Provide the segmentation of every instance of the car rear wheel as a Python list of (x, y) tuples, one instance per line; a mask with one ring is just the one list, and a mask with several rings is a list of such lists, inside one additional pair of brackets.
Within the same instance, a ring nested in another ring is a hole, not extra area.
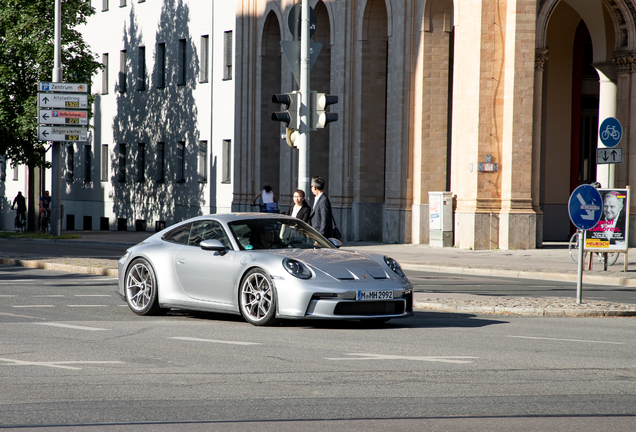
[(276, 296), (272, 280), (263, 270), (257, 269), (252, 269), (245, 277), (241, 285), (239, 296), (239, 306), (242, 315), (250, 324), (260, 326), (273, 324), (277, 321), (276, 316)]
[(126, 272), (125, 279), (125, 294), (126, 300), (129, 306), (134, 313), (140, 315), (154, 315), (163, 312), (158, 303), (158, 288), (155, 273), (150, 263), (144, 259), (140, 258), (133, 261)]

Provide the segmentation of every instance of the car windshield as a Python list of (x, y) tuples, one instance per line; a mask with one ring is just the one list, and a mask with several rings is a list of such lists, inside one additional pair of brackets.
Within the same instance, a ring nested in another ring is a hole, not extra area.
[(334, 245), (301, 220), (284, 218), (277, 219), (271, 218), (264, 218), (260, 219), (251, 219), (232, 222), (228, 224), (233, 235), (243, 250), (255, 250), (289, 248), (334, 248)]

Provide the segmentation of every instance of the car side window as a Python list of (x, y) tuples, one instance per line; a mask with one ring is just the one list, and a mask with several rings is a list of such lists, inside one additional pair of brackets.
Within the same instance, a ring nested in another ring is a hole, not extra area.
[(195, 246), (200, 246), (201, 241), (213, 239), (218, 240), (228, 249), (231, 249), (229, 240), (222, 226), (219, 222), (211, 220), (205, 220), (201, 221), (193, 222), (190, 232), (188, 243), (188, 245)]
[(192, 224), (191, 223), (187, 223), (176, 228), (170, 231), (163, 236), (163, 240), (170, 242), (184, 245), (189, 243), (188, 242)]

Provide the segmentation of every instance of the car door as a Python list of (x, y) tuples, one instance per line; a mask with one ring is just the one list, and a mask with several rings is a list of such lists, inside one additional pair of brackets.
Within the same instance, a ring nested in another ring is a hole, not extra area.
[[(227, 304), (236, 304), (233, 294), (233, 280), (235, 251), (233, 251), (226, 233), (223, 227), (219, 222), (212, 220), (200, 220), (192, 224), (189, 236), (188, 244), (181, 248), (175, 256), (175, 267), (178, 280), (184, 292), (190, 297), (194, 299)], [(200, 241), (214, 239), (221, 241), (226, 247), (228, 253), (222, 254), (217, 252), (200, 249)]]

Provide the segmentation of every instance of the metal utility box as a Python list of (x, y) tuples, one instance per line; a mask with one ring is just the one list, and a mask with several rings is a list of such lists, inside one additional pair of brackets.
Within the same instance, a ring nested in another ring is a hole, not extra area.
[(453, 247), (453, 197), (452, 192), (429, 192), (429, 242), (430, 246), (443, 247)]

